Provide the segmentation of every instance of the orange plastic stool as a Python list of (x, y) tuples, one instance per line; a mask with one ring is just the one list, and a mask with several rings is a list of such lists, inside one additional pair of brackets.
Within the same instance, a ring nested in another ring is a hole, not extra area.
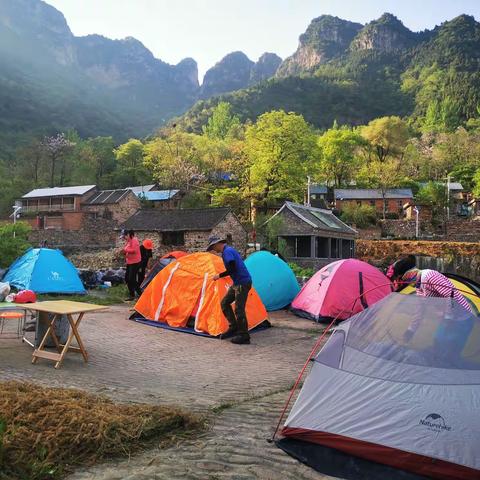
[(11, 338), (21, 338), (23, 333), (23, 328), (25, 316), (25, 312), (15, 311), (0, 311), (0, 335), (3, 335), (4, 326), (6, 321), (13, 320), (17, 320), (17, 333), (16, 337)]

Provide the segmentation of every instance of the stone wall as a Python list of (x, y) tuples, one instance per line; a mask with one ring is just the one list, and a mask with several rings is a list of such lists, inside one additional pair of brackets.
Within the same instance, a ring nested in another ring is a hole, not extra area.
[(46, 242), (47, 247), (60, 249), (67, 253), (72, 253), (82, 251), (105, 249), (111, 248), (115, 245), (118, 234), (115, 230), (117, 225), (114, 220), (101, 218), (94, 219), (89, 215), (85, 215), (82, 228), (78, 231), (60, 230), (32, 230), (29, 235), (29, 241), (34, 246), (41, 246)]
[[(231, 236), (231, 244), (244, 256), (247, 248), (247, 233), (237, 217), (232, 213), (228, 213), (224, 220), (217, 225), (213, 230), (203, 231), (186, 231), (184, 234), (184, 245), (164, 245), (162, 232), (154, 231), (137, 231), (136, 234), (141, 243), (145, 239), (151, 239), (154, 244), (154, 255), (161, 256), (171, 251), (177, 250), (186, 251), (191, 253), (205, 251), (210, 236), (216, 236), (227, 239)], [(124, 244), (119, 240), (117, 235), (117, 246), (120, 247)]]
[[(443, 223), (435, 226), (430, 222), (420, 221), (420, 238), (424, 237), (439, 240), (447, 240), (461, 242), (478, 242), (480, 239), (480, 221), (467, 219), (455, 218), (447, 222), (446, 227), (446, 236)], [(415, 239), (415, 233), (416, 224), (415, 220), (380, 220), (382, 237), (387, 237), (405, 239)]]
[(419, 267), (424, 268), (430, 268), (449, 273), (457, 273), (480, 282), (480, 244), (471, 242), (431, 241), (401, 240), (384, 240), (380, 241), (358, 240), (356, 246), (356, 257), (380, 267), (386, 267), (402, 256), (409, 254), (413, 254), (417, 256)]

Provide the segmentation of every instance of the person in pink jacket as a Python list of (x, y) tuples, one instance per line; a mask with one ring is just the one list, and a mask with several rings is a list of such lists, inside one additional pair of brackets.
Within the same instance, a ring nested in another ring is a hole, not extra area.
[(141, 292), (138, 281), (138, 272), (141, 265), (141, 258), (140, 245), (134, 231), (131, 230), (127, 232), (125, 245), (123, 251), (125, 255), (126, 263), (126, 281), (129, 292), (129, 301), (134, 300), (136, 293), (139, 297), (142, 292)]

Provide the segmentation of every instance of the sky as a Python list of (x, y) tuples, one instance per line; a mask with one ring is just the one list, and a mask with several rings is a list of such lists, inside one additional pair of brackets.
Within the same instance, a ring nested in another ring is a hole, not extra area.
[(474, 15), (480, 21), (480, 0), (45, 0), (63, 13), (74, 35), (79, 36), (96, 33), (114, 39), (120, 39), (129, 36), (137, 38), (158, 58), (174, 65), (187, 56), (198, 61), (200, 81), (206, 70), (230, 52), (241, 50), (255, 62), (264, 51), (273, 52), (285, 58), (293, 53), (297, 47), (299, 34), (303, 33), (312, 19), (323, 14), (329, 14), (360, 23), (366, 23), (378, 17), (385, 12), (393, 13), (409, 28), (414, 31), (429, 29), (462, 13)]

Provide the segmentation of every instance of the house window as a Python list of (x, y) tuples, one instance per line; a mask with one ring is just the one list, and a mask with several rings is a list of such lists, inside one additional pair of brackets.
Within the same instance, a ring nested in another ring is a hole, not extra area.
[(346, 258), (352, 258), (353, 256), (353, 240), (343, 239), (341, 241), (341, 257), (345, 259)]
[(232, 233), (231, 235), (230, 233), (226, 235), (226, 241), (228, 245), (232, 245), (233, 243)]
[(184, 235), (184, 231), (174, 231), (170, 232), (163, 232), (162, 235), (162, 242), (164, 245), (173, 246), (180, 246), (185, 244)]
[(315, 240), (315, 254), (316, 258), (329, 258), (329, 243), (330, 239), (329, 238), (321, 237), (316, 237)]
[(370, 206), (375, 207), (375, 200), (370, 200), (369, 202)]
[(330, 258), (341, 258), (340, 255), (340, 240), (336, 238), (331, 238), (330, 241)]
[(356, 203), (357, 206), (361, 206), (362, 204), (363, 203), (359, 200), (357, 200)]
[(311, 257), (311, 236), (290, 236), (282, 238), (286, 241), (287, 251), (287, 256), (292, 257), (298, 257), (307, 258)]
[(403, 208), (403, 202), (402, 200), (398, 200), (397, 202), (397, 206), (399, 210), (402, 210)]

